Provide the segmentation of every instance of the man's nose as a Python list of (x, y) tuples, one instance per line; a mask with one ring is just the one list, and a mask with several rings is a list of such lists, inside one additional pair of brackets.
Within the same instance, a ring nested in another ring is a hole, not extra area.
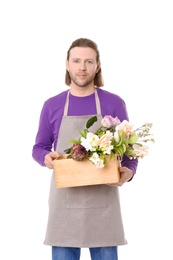
[(86, 70), (86, 66), (84, 62), (82, 62), (81, 64), (80, 62), (79, 70), (84, 71), (82, 70)]

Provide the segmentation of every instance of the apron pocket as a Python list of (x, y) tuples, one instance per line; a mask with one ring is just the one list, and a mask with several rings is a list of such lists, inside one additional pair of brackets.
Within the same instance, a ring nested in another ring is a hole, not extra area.
[(87, 186), (77, 187), (67, 188), (66, 191), (67, 192), (66, 194), (67, 208), (100, 208), (107, 207), (108, 195), (108, 190), (106, 185), (94, 185), (92, 186)]

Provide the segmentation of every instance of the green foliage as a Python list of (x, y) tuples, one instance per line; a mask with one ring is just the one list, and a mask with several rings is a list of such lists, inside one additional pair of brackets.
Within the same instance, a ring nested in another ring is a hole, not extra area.
[(94, 116), (90, 118), (86, 123), (86, 127), (87, 129), (91, 127), (96, 121), (97, 123), (97, 116)]

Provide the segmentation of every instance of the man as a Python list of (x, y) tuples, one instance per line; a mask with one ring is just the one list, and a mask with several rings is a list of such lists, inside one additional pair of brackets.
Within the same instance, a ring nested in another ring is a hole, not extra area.
[[(122, 185), (133, 178), (137, 168), (138, 161), (124, 156), (121, 163), (120, 173), (121, 175), (119, 183), (110, 185), (98, 185), (58, 189), (55, 185), (54, 175), (52, 173), (49, 201), (49, 214), (46, 235), (44, 244), (52, 246), (52, 260), (75, 260), (80, 259), (80, 248), (85, 247), (89, 248), (92, 260), (117, 260), (118, 256), (117, 249), (119, 245), (124, 245), (127, 243), (125, 238), (119, 200), (118, 186)], [(70, 47), (67, 53), (65, 82), (69, 89), (54, 97), (48, 99), (44, 104), (41, 112), (38, 132), (36, 137), (36, 141), (33, 147), (33, 158), (41, 165), (53, 170), (53, 160), (59, 157), (69, 145), (68, 140), (79, 138), (79, 130), (84, 129), (87, 120), (93, 115), (97, 115), (98, 120), (95, 124), (96, 129), (100, 124), (102, 117), (106, 115), (116, 116), (122, 121), (128, 118), (125, 103), (122, 98), (117, 95), (101, 89), (103, 83), (99, 51), (95, 42), (85, 38), (81, 38), (74, 41)]]

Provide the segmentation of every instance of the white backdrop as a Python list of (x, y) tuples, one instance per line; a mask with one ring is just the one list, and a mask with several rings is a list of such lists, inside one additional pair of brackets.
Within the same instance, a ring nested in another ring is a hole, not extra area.
[[(160, 259), (173, 260), (171, 235), (173, 231), (172, 218), (172, 198), (173, 194), (172, 187), (172, 114), (173, 108), (172, 99), (173, 75), (173, 9), (170, 0), (149, 0), (141, 1), (137, 0), (107, 1), (90, 0), (83, 2), (76, 0), (50, 1), (42, 0), (1, 0), (0, 5), (0, 113), (1, 125), (0, 130), (1, 160), (0, 205), (1, 209), (0, 220), (0, 259), (34, 260), (39, 259), (46, 260), (51, 259), (51, 252), (50, 247), (43, 244), (47, 220), (49, 187), (51, 172), (47, 169), (41, 167), (33, 160), (31, 155), (37, 130), (39, 117), (43, 103), (46, 99), (59, 93), (67, 88), (64, 83), (66, 53), (72, 41), (80, 37), (87, 37), (97, 42), (100, 50), (105, 89), (118, 94), (123, 97), (126, 102), (131, 122), (137, 125), (147, 122), (153, 122), (153, 132), (156, 140), (148, 156), (140, 161), (137, 174), (133, 181), (120, 188), (123, 216), (128, 246), (119, 247), (119, 260), (151, 260)], [(82, 249), (82, 260), (90, 259), (88, 249)]]

